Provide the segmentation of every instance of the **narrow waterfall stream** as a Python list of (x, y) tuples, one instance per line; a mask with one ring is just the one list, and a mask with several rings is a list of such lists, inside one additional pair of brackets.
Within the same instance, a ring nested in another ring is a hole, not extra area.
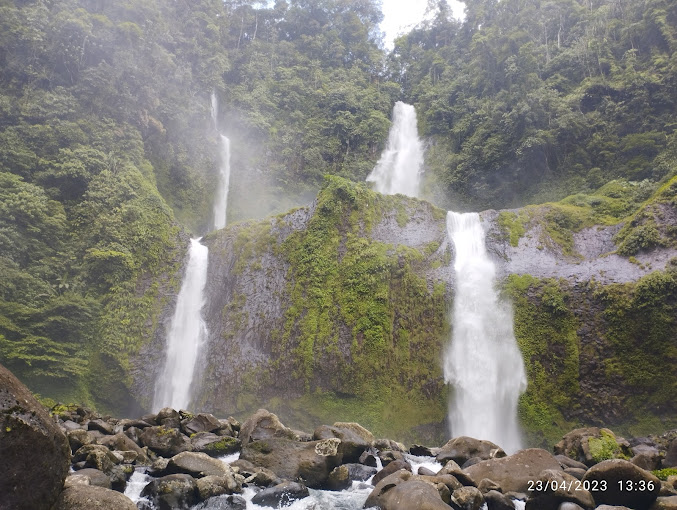
[(156, 411), (164, 407), (171, 407), (175, 409), (186, 409), (190, 403), (192, 382), (200, 345), (206, 336), (207, 330), (201, 315), (201, 310), (204, 303), (203, 293), (207, 278), (208, 256), (208, 248), (200, 243), (200, 239), (191, 239), (188, 262), (178, 297), (167, 340), (165, 367), (156, 384), (153, 407)]
[(414, 197), (418, 197), (420, 182), (420, 176), (423, 165), (423, 145), (418, 135), (416, 113), (415, 108), (411, 105), (401, 102), (397, 102), (394, 107), (392, 124), (385, 149), (377, 164), (366, 180), (375, 183), (375, 190), (384, 194), (402, 194)]
[(213, 209), (213, 225), (216, 230), (224, 228), (227, 223), (227, 208), (231, 169), (230, 161), (231, 157), (231, 148), (230, 139), (219, 131), (218, 120), (218, 100), (214, 91), (211, 96), (211, 116), (213, 126), (219, 137), (219, 181), (215, 193)]
[(444, 365), (445, 381), (454, 386), (454, 396), (450, 404), (449, 417), (452, 436), (468, 436), (489, 440), (499, 445), (508, 453), (516, 452), (522, 444), (517, 419), (517, 403), (519, 396), (526, 388), (526, 377), (523, 360), (514, 336), (512, 311), (509, 305), (501, 300), (495, 288), (495, 265), (488, 257), (485, 247), (485, 236), (478, 213), (463, 214), (448, 212), (447, 219), (448, 234), (454, 245), (456, 253), (454, 264), (456, 287), (453, 310), (453, 332), (450, 346), (445, 354)]

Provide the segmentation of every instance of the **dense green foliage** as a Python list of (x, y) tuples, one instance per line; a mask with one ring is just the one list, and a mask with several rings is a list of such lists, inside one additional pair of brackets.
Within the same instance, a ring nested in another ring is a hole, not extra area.
[(648, 0), (642, 3), (628, 0), (474, 0), (468, 3), (463, 24), (450, 17), (450, 11), (441, 1), (436, 18), (399, 39), (389, 59), (391, 76), (402, 84), (405, 98), (417, 107), (423, 132), (434, 142), (427, 155), (431, 184), (430, 195), (442, 201), (445, 191), (455, 208), (504, 207), (559, 199), (566, 195), (595, 189), (611, 179), (624, 178), (632, 181), (655, 180), (675, 171), (674, 157), (677, 144), (674, 121), (677, 105), (674, 92), (677, 87), (677, 5), (669, 0)]

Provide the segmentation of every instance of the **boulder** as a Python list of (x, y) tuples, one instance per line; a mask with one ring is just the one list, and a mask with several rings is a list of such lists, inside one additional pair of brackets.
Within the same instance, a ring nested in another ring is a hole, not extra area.
[(136, 459), (137, 463), (146, 465), (150, 464), (150, 460), (145, 453), (143, 449), (139, 447), (136, 443), (123, 433), (119, 433), (114, 435), (105, 437), (99, 440), (99, 444), (106, 446), (110, 449), (116, 451), (127, 451), (136, 453)]
[(350, 463), (345, 465), (348, 470), (349, 476), (352, 481), (366, 481), (377, 473), (377, 468), (357, 463)]
[(513, 500), (501, 493), (495, 490), (491, 490), (484, 494), (484, 499), (488, 510), (514, 510), (515, 508)]
[(424, 466), (419, 466), (416, 474), (426, 476), (434, 476), (438, 473)]
[(485, 478), (478, 483), (477, 487), (483, 494), (492, 491), (496, 491), (500, 492), (501, 488), (495, 481)]
[(288, 428), (282, 424), (277, 415), (271, 413), (264, 409), (259, 409), (256, 413), (247, 419), (241, 426), (239, 437), (243, 445), (255, 441), (272, 438), (279, 438), (296, 439), (295, 434)]
[(194, 507), (193, 510), (246, 510), (247, 502), (243, 497), (235, 495), (224, 495), (212, 497)]
[(481, 492), (476, 487), (461, 487), (453, 492), (451, 496), (451, 502), (460, 510), (480, 510), (484, 502), (484, 498)]
[(179, 412), (171, 408), (167, 407), (160, 410), (155, 417), (155, 423), (160, 426), (163, 426), (167, 428), (174, 428), (178, 429), (180, 427), (181, 419)]
[(376, 459), (375, 451), (372, 449), (363, 452), (360, 456), (358, 460), (359, 463), (368, 466), (373, 467), (377, 467), (378, 463)]
[[(313, 440), (320, 440), (336, 438), (342, 440), (338, 451), (341, 455), (343, 463), (359, 462), (362, 454), (370, 448), (374, 437), (365, 429), (355, 423), (344, 423), (345, 427), (329, 426), (323, 425), (317, 428), (313, 434)], [(371, 440), (364, 439), (371, 436)]]
[(405, 460), (403, 453), (395, 450), (388, 450), (386, 451), (379, 451), (378, 458), (381, 460), (382, 466), (386, 466), (390, 463), (396, 460)]
[(461, 436), (450, 440), (438, 450), (436, 457), (437, 461), (444, 465), (449, 460), (453, 460), (461, 466), (470, 459), (476, 457), (484, 460), (496, 458), (501, 458), (506, 456), (505, 452), (497, 445), (489, 441), (477, 439), (465, 436)]
[(661, 463), (661, 458), (660, 454), (657, 449), (655, 452), (649, 452), (639, 453), (630, 459), (630, 462), (643, 469), (649, 471), (657, 470), (660, 469)]
[(120, 463), (120, 459), (111, 451), (106, 446), (95, 444), (81, 446), (73, 456), (73, 462), (76, 463), (84, 461), (83, 467), (97, 469), (106, 473), (110, 471), (114, 465)]
[(220, 421), (212, 415), (207, 413), (199, 413), (199, 414), (191, 416), (181, 421), (181, 428), (186, 435), (190, 436), (193, 434), (200, 432), (213, 432), (222, 428), (222, 425)]
[(62, 491), (52, 510), (109, 510), (113, 509), (118, 510), (137, 510), (137, 506), (126, 496), (122, 493), (94, 485), (73, 485)]
[(190, 508), (198, 502), (198, 497), (196, 481), (189, 475), (185, 474), (174, 474), (151, 480), (141, 492), (141, 496), (147, 498), (157, 510), (186, 510)]
[(0, 498), (5, 508), (38, 510), (49, 509), (58, 497), (69, 469), (71, 450), (67, 438), (43, 406), (36, 400), (28, 389), (10, 372), (0, 364), (0, 460), (2, 472), (0, 476)]
[(375, 439), (372, 444), (373, 447), (380, 451), (385, 451), (389, 450), (401, 453), (405, 453), (407, 450), (403, 444), (390, 439), (385, 439)]
[(591, 493), (585, 489), (581, 481), (571, 475), (558, 470), (544, 470), (535, 481), (534, 490), (526, 505), (527, 510), (557, 510), (561, 504), (569, 502), (577, 504), (585, 510), (592, 510), (595, 506), (595, 502)]
[(413, 444), (409, 449), (409, 453), (412, 455), (417, 456), (433, 457), (437, 455), (439, 449), (420, 445)]
[(208, 432), (199, 432), (192, 435), (190, 439), (193, 451), (202, 452), (214, 457), (218, 457), (234, 453), (240, 450), (241, 446), (241, 440), (230, 436), (222, 436)]
[(458, 466), (458, 464), (450, 459), (438, 473), (438, 475), (448, 474), (453, 476), (460, 482), (464, 485), (469, 486), (476, 486), (479, 484), (477, 482)]
[(72, 453), (74, 453), (80, 448), (85, 445), (92, 444), (94, 443), (94, 437), (87, 431), (83, 429), (75, 429), (67, 432), (67, 436), (69, 444), (71, 448)]
[(288, 481), (263, 490), (255, 495), (252, 499), (252, 503), (261, 506), (276, 508), (288, 506), (295, 501), (308, 497), (309, 493), (308, 489), (305, 485), (295, 482)]
[(240, 458), (251, 462), (255, 465), (269, 469), (282, 479), (301, 481), (310, 488), (319, 488), (325, 485), (332, 470), (341, 463), (338, 451), (340, 440), (335, 438), (321, 441), (299, 442), (283, 438), (271, 438), (250, 443), (244, 441)]
[(561, 464), (562, 468), (575, 468), (587, 470), (588, 466), (576, 460), (570, 458), (564, 455), (559, 454), (554, 456), (560, 464)]
[(235, 472), (231, 471), (226, 474), (221, 476), (212, 475), (201, 478), (196, 481), (196, 486), (200, 500), (205, 500), (214, 496), (227, 495), (242, 492), (242, 487), (243, 477)]
[(347, 465), (341, 465), (333, 469), (329, 475), (327, 482), (327, 489), (335, 491), (340, 491), (346, 489), (352, 485), (352, 480), (350, 477), (350, 473), (349, 469)]
[(113, 426), (101, 419), (96, 419), (92, 420), (88, 423), (88, 430), (94, 431), (98, 431), (106, 435), (113, 435)]
[(563, 471), (581, 481), (587, 471), (587, 469), (573, 468), (567, 468)]
[(383, 510), (449, 510), (449, 506), (442, 500), (438, 491), (433, 484), (420, 480), (412, 479), (413, 475), (408, 471), (400, 470), (386, 477), (377, 483), (364, 504), (363, 508), (377, 507)]
[(677, 437), (673, 439), (668, 444), (664, 459), (662, 461), (662, 466), (665, 470), (665, 468), (677, 467)]
[(68, 475), (63, 486), (67, 488), (74, 485), (94, 485), (108, 489), (112, 489), (111, 479), (103, 472), (99, 470), (91, 468), (86, 468)]
[(412, 471), (411, 465), (407, 462), (403, 460), (397, 460), (390, 463), (375, 475), (372, 481), (372, 484), (375, 485), (388, 476), (400, 470), (405, 470), (411, 473)]
[(565, 456), (583, 463), (588, 467), (608, 458), (622, 456), (631, 456), (629, 443), (622, 438), (618, 438), (611, 430), (603, 428), (593, 427), (575, 429), (567, 434), (553, 447), (556, 454)]
[(490, 459), (481, 462), (463, 470), (477, 485), (483, 478), (488, 478), (494, 481), (502, 488), (504, 493), (511, 491), (525, 493), (530, 489), (529, 482), (536, 480), (542, 471), (549, 469), (561, 471), (561, 466), (554, 456), (545, 450), (533, 448), (520, 451), (508, 457)]
[(584, 477), (583, 482), (590, 485), (592, 494), (597, 504), (626, 505), (636, 510), (647, 510), (656, 499), (660, 491), (661, 483), (657, 477), (627, 461), (620, 459), (611, 459), (599, 463), (589, 469)]
[(656, 499), (656, 501), (652, 505), (649, 510), (677, 510), (677, 496), (672, 496), (668, 497), (660, 497)]
[(176, 428), (168, 428), (164, 426), (154, 426), (143, 429), (139, 437), (141, 443), (156, 453), (164, 457), (171, 457), (185, 451), (189, 451), (191, 448), (190, 440)]
[(232, 469), (222, 462), (204, 453), (188, 452), (182, 452), (172, 457), (167, 464), (166, 471), (169, 474), (185, 473), (197, 478), (207, 476), (222, 476), (232, 472)]

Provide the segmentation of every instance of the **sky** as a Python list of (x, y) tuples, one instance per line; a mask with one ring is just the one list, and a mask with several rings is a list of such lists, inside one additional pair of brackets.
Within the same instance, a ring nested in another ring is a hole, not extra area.
[[(387, 48), (391, 49), (395, 38), (401, 33), (407, 32), (411, 28), (423, 20), (428, 1), (426, 0), (382, 0), (382, 10), (384, 15), (384, 19), (381, 24), (381, 29), (385, 34), (385, 44)], [(447, 0), (455, 17), (459, 19), (463, 19), (464, 4), (457, 0)]]

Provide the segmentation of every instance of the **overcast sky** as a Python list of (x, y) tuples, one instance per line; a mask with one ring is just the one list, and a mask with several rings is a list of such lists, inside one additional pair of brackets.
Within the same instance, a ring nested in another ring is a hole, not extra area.
[[(398, 35), (407, 31), (422, 20), (428, 3), (428, 0), (382, 0), (382, 10), (385, 18), (381, 24), (381, 29), (385, 34), (385, 43), (387, 48), (392, 48), (394, 39)], [(446, 0), (452, 9), (454, 16), (459, 19), (463, 19), (464, 4), (456, 0)]]

